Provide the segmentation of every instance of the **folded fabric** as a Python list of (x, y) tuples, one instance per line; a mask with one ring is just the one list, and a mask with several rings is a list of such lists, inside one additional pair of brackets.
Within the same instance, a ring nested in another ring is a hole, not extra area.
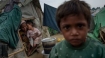
[(13, 11), (7, 12), (3, 12), (5, 13), (0, 14), (0, 41), (2, 41), (8, 44), (9, 46), (10, 47), (14, 49), (15, 48), (16, 48), (19, 38), (18, 37), (18, 30), (21, 20), (22, 14), (20, 9), (17, 4), (14, 4), (14, 6), (12, 10)]

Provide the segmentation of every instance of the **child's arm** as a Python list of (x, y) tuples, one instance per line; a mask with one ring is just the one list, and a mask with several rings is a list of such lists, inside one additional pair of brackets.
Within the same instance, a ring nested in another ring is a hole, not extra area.
[(39, 37), (43, 34), (39, 33), (39, 35), (37, 32), (37, 37)]
[(38, 29), (36, 30), (37, 32), (37, 37), (40, 37), (42, 35), (40, 31)]
[(38, 33), (35, 33), (33, 37), (32, 37), (34, 41), (38, 36)]
[(35, 33), (33, 37), (34, 40), (38, 37), (42, 36), (40, 35), (42, 34)]

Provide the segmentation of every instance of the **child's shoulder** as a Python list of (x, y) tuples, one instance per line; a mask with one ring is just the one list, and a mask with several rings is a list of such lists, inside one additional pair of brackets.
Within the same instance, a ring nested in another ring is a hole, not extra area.
[(56, 43), (55, 47), (59, 47), (57, 48), (64, 46), (64, 41), (66, 40), (62, 40), (61, 42)]
[(105, 48), (105, 47), (104, 43), (103, 45), (102, 42), (98, 41), (100, 40), (97, 40), (90, 38), (90, 42), (89, 45), (93, 47), (104, 48)]
[(35, 32), (36, 31), (39, 31), (39, 29), (34, 27)]
[(32, 27), (37, 30), (39, 28)]

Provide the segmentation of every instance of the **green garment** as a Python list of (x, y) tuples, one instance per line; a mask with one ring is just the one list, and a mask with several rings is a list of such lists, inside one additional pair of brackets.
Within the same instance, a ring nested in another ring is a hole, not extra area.
[(8, 44), (9, 47), (15, 49), (19, 40), (18, 33), (18, 29), (20, 25), (22, 14), (20, 9), (18, 5), (16, 4), (15, 3), (13, 8), (12, 11), (8, 12), (3, 12), (5, 13), (0, 14), (0, 41), (5, 42), (7, 44)]
[(99, 41), (99, 32), (101, 27), (105, 27), (105, 20), (104, 22), (105, 18), (105, 7), (104, 7), (92, 18), (94, 18), (95, 26), (93, 27), (95, 27), (92, 33), (88, 33), (88, 36), (92, 38), (98, 39)]
[(49, 58), (105, 58), (105, 49), (104, 45), (99, 42), (94, 40), (95, 39), (90, 39), (90, 38), (86, 40), (85, 44), (78, 48), (75, 48), (70, 45), (70, 43), (69, 43), (65, 40), (55, 45), (50, 53)]

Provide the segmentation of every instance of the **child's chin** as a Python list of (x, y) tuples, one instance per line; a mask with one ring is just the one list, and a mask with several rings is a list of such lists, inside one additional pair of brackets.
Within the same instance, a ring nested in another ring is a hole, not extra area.
[(81, 43), (72, 43), (70, 44), (74, 47), (79, 47), (83, 44)]

